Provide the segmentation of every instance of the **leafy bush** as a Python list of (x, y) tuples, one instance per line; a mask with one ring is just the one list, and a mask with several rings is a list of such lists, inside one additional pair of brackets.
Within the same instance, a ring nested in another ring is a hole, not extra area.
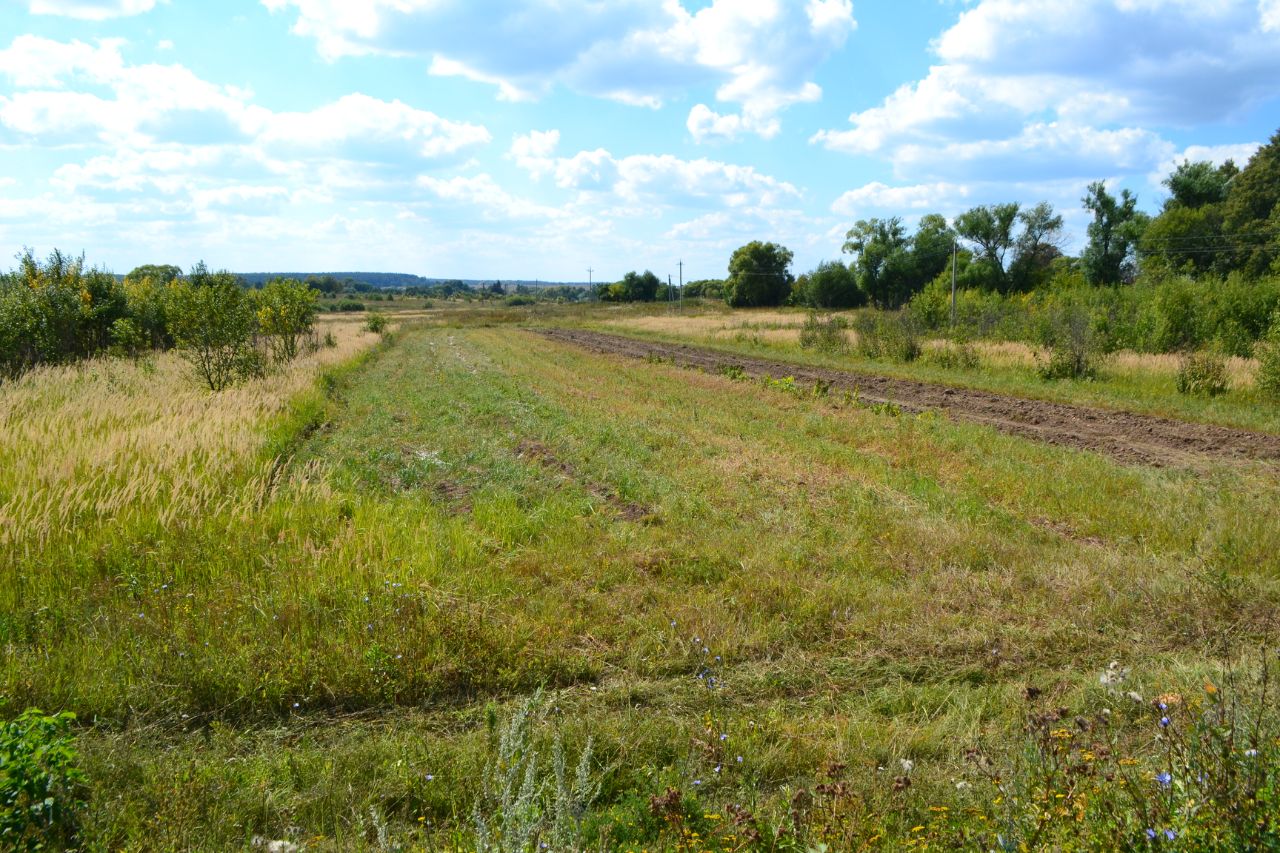
[(910, 362), (918, 358), (922, 352), (917, 324), (908, 312), (889, 314), (874, 312), (863, 312), (854, 319), (854, 326), (857, 337), (857, 349), (860, 354), (871, 359), (886, 359), (898, 362)]
[(36, 709), (29, 709), (15, 720), (0, 724), (0, 849), (26, 851), (63, 848), (70, 845), (76, 835), (78, 814), (85, 805), (81, 797), (85, 780), (77, 766), (78, 758), (70, 728), (75, 716), (68, 712), (49, 716)]
[(800, 332), (799, 343), (802, 348), (813, 349), (823, 353), (840, 354), (848, 351), (848, 339), (845, 331), (847, 324), (843, 318), (835, 316), (819, 317), (816, 312), (809, 312)]
[(277, 279), (267, 284), (256, 296), (258, 325), (262, 333), (267, 336), (274, 360), (278, 363), (290, 361), (298, 355), (300, 343), (312, 335), (317, 307), (315, 290), (296, 280)]
[(1264, 394), (1280, 400), (1280, 309), (1275, 314), (1269, 331), (1266, 336), (1256, 347), (1256, 355), (1259, 361), (1257, 380), (1258, 387)]
[(118, 357), (125, 357), (136, 358), (149, 344), (147, 337), (132, 318), (122, 317), (114, 321), (111, 330), (111, 353)]
[(377, 334), (381, 334), (385, 332), (389, 321), (383, 313), (370, 313), (364, 324), (364, 330)]
[(195, 368), (201, 380), (213, 391), (222, 390), (234, 382), (261, 372), (263, 359), (254, 350), (253, 342), (256, 320), (249, 296), (232, 274), (226, 272), (210, 273), (203, 264), (198, 264), (187, 280), (170, 285), (166, 309), (171, 332), (182, 354)]
[(515, 295), (507, 297), (503, 303), (508, 306), (513, 307), (532, 305), (536, 303), (536, 299), (530, 296), (522, 295)]
[(1228, 387), (1226, 364), (1222, 356), (1211, 351), (1184, 354), (1180, 360), (1176, 382), (1179, 393), (1190, 395), (1215, 396), (1225, 392)]
[(1093, 379), (1098, 373), (1097, 362), (1100, 354), (1098, 344), (1092, 329), (1090, 316), (1082, 308), (1074, 307), (1061, 310), (1053, 316), (1042, 342), (1051, 350), (1048, 360), (1040, 364), (1038, 372), (1045, 380), (1066, 379)]

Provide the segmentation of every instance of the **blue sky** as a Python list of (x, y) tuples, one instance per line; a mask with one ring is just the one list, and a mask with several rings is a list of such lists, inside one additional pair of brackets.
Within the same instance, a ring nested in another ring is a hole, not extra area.
[(0, 246), (85, 251), (89, 260), (122, 273), (141, 263), (208, 264), (240, 271), (383, 270), (451, 277), (563, 280), (614, 279), (633, 268), (675, 275), (682, 258), (686, 280), (722, 276), (731, 250), (752, 238), (780, 242), (795, 251), (797, 272), (839, 255), (844, 233), (858, 218), (956, 213), (979, 203), (1050, 200), (1066, 217), (1070, 249), (1080, 244), (1087, 222), (1078, 200), (1093, 179), (1134, 190), (1149, 211), (1165, 196), (1159, 182), (1181, 158), (1243, 161), (1280, 126), (1280, 0), (978, 0), (974, 2), (809, 0), (291, 0), (0, 0)]

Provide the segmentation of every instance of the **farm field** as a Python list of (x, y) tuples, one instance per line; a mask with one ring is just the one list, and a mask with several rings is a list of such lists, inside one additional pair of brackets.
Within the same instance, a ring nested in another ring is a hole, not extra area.
[[(89, 790), (81, 837), (85, 849), (216, 849), (285, 840), (304, 849), (474, 849), (489, 832), (511, 840), (521, 820), (501, 781), (513, 768), (552, 791), (557, 752), (570, 775), (590, 749), (567, 825), (583, 849), (893, 849), (1063, 839), (1092, 822), (1103, 797), (1071, 787), (1069, 809), (1025, 817), (991, 779), (1012, 780), (1041, 729), (1156, 778), (1163, 767), (1155, 696), (1188, 711), (1273, 651), (1280, 615), (1280, 419), (1251, 396), (1249, 363), (1234, 364), (1237, 386), (1213, 402), (1178, 398), (1161, 363), (1134, 357), (1096, 383), (1039, 383), (1016, 358), (982, 372), (814, 356), (791, 341), (724, 333), (715, 321), (595, 307), (521, 311), (454, 309), (405, 312), (381, 341), (351, 318), (328, 320), (337, 344), (270, 376), (212, 396), (194, 389), (175, 355), (38, 370), (0, 389), (0, 522), (1, 707), (7, 719), (27, 707), (74, 711)], [(669, 351), (620, 354), (584, 345), (583, 329), (606, 329), (646, 341), (710, 343), (729, 355), (935, 382), (1194, 421), (1204, 441), (1155, 455), (1061, 446), (944, 414), (929, 405), (902, 408), (744, 371), (673, 364)], [(1222, 451), (1211, 426), (1253, 430), (1256, 453)], [(783, 326), (804, 317), (785, 313), (741, 321)], [(533, 701), (528, 730), (506, 728)]]
[[(803, 349), (799, 344), (800, 331), (808, 312), (801, 310), (718, 310), (701, 305), (686, 308), (642, 313), (602, 310), (583, 312), (569, 321), (574, 326), (668, 343), (694, 343), (745, 356), (788, 361), (822, 367), (868, 369), (884, 375), (975, 388), (1026, 397), (1153, 414), (1274, 433), (1280, 432), (1280, 410), (1256, 389), (1257, 359), (1226, 358), (1227, 393), (1212, 397), (1180, 395), (1175, 388), (1179, 362), (1178, 355), (1120, 351), (1102, 356), (1100, 375), (1092, 380), (1041, 381), (1036, 368), (1048, 358), (1045, 349), (1018, 342), (979, 339), (967, 343), (980, 362), (969, 368), (945, 363), (944, 357), (955, 345), (943, 339), (922, 339), (922, 358), (910, 363), (865, 359), (851, 353), (840, 356)], [(828, 316), (852, 318), (858, 312), (837, 312)], [(857, 341), (857, 334), (846, 332), (851, 344)]]

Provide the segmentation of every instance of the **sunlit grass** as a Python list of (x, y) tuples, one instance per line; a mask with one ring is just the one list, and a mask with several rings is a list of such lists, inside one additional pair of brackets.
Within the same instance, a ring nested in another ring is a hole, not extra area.
[[(315, 392), (316, 363), (233, 394), (187, 401), (181, 364), (156, 365), (164, 385), (120, 384), (119, 416), (97, 423), (74, 395), (25, 391), (51, 423), (96, 423), (77, 459), (138, 458), (120, 476), (152, 466), (171, 480), (194, 479), (177, 506), (141, 491), (119, 510), (108, 486), (89, 488), (75, 528), (16, 528), (5, 549), (15, 592), (1, 599), (4, 714), (29, 704), (74, 711), (99, 726), (81, 736), (97, 791), (87, 829), (98, 846), (220, 847), (286, 836), (324, 850), (376, 842), (378, 820), (404, 843), (466, 846), (469, 808), (485, 758), (484, 708), (547, 686), (556, 727), (574, 744), (594, 736), (607, 780), (596, 833), (640, 821), (667, 785), (697, 793), (709, 813), (731, 801), (785, 816), (795, 786), (813, 782), (827, 761), (841, 761), (889, 834), (900, 838), (931, 805), (953, 799), (968, 744), (1010, 750), (1023, 724), (1023, 688), (1034, 683), (1063, 706), (1099, 706), (1098, 672), (1114, 657), (1135, 666), (1134, 688), (1196, 683), (1228, 652), (1273, 637), (1277, 610), (1280, 483), (1266, 469), (1221, 466), (1197, 474), (1123, 467), (1093, 454), (1047, 447), (934, 415), (896, 416), (661, 364), (607, 358), (507, 327), (407, 329), (359, 369), (333, 381), (300, 436), (290, 410)], [(11, 495), (80, 487), (75, 460), (60, 481), (31, 471)], [(137, 408), (187, 412), (159, 440)], [(262, 467), (285, 428), (294, 456), (286, 468)], [(917, 763), (911, 790), (894, 792), (891, 771), (903, 757)], [(351, 332), (326, 359), (350, 358), (365, 339)], [(184, 462), (180, 442), (209, 443), (208, 456)], [(32, 432), (56, 458), (63, 431)]]

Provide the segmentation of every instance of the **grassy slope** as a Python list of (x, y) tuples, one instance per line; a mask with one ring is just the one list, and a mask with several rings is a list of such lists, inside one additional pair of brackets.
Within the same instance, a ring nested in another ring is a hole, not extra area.
[[(17, 560), (24, 596), (5, 601), (5, 713), (29, 704), (71, 709), (103, 725), (82, 739), (97, 786), (89, 837), (102, 846), (219, 846), (289, 831), (343, 845), (373, 834), (380, 820), (399, 838), (448, 838), (465, 819), (483, 761), (485, 704), (550, 685), (557, 725), (573, 744), (592, 733), (610, 767), (606, 794), (616, 839), (643, 834), (648, 796), (675, 784), (715, 808), (730, 800), (785, 812), (789, 785), (812, 778), (825, 760), (840, 759), (890, 835), (905, 832), (933, 803), (954, 801), (963, 745), (1006, 743), (1022, 722), (1021, 689), (1037, 683), (1057, 702), (1087, 708), (1102, 704), (1096, 673), (1113, 657), (1137, 665), (1143, 686), (1190, 684), (1231, 644), (1246, 644), (1274, 633), (1280, 532), (1272, 522), (1280, 485), (1268, 475), (1225, 467), (1206, 476), (1122, 468), (1098, 457), (1033, 444), (934, 416), (894, 417), (660, 365), (605, 359), (510, 329), (413, 331), (339, 386), (328, 426), (303, 447), (287, 485), (257, 513), (222, 512), (82, 536), (71, 555), (53, 545)], [(880, 770), (902, 756), (917, 761), (916, 785), (894, 795)]]

